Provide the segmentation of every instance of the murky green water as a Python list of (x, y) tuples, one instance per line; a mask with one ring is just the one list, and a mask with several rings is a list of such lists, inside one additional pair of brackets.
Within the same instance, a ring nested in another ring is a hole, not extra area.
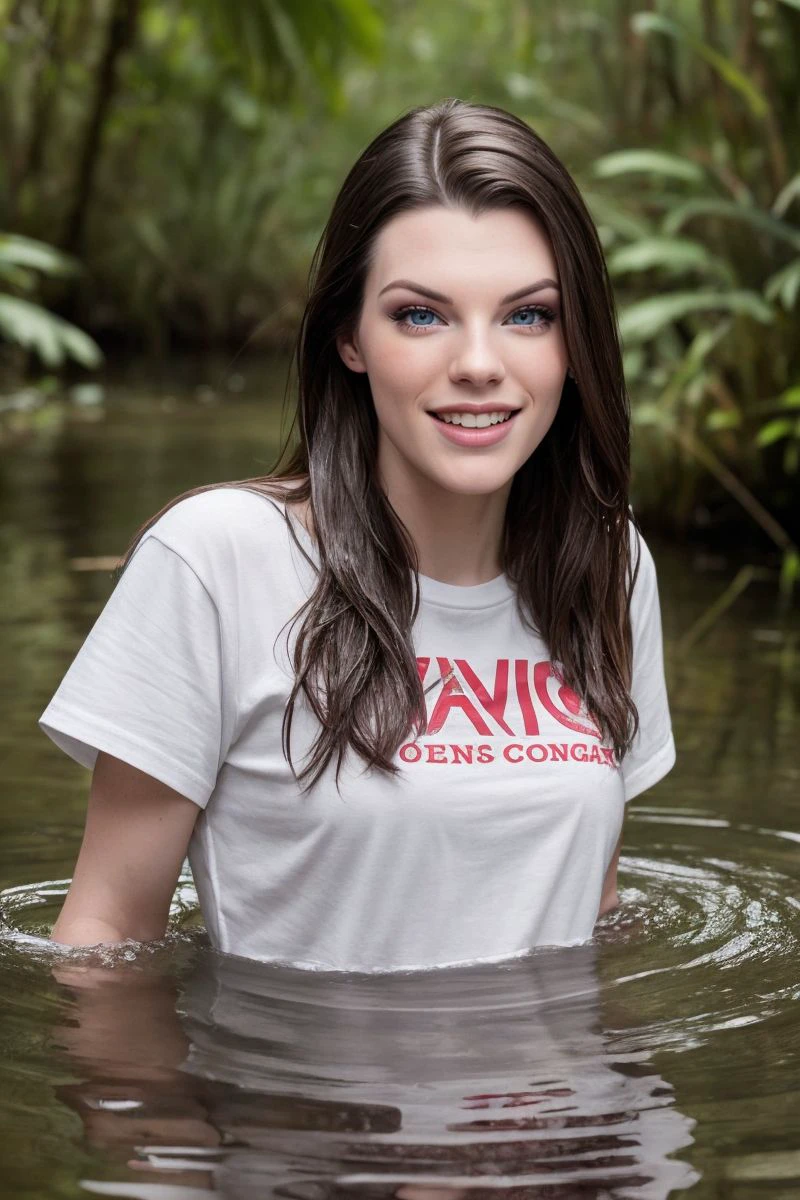
[(135, 953), (62, 957), (46, 943), (78, 851), (90, 778), (36, 728), (38, 717), (111, 589), (110, 573), (77, 569), (81, 557), (120, 554), (137, 525), (180, 491), (204, 483), (267, 472), (274, 460), (284, 372), (246, 368), (247, 378), (212, 395), (189, 382), (116, 387), (103, 410), (88, 410), (5, 452), (0, 464), (0, 634), (3, 802), (0, 808), (0, 1021), (0, 1196), (7, 1198), (112, 1195), (173, 1200), (211, 1191), (226, 1197), (398, 1197), (402, 1200), (565, 1197), (762, 1197), (800, 1197), (800, 956), (800, 762), (797, 751), (800, 654), (796, 617), (780, 617), (774, 586), (757, 580), (690, 654), (678, 654), (679, 639), (734, 575), (739, 562), (649, 540), (659, 569), (677, 764), (670, 776), (630, 804), (619, 874), (621, 903), (586, 946), (539, 952), (504, 965), (385, 977), (344, 977), (288, 970), (217, 955), (207, 946), (188, 875), (176, 893), (170, 938)]

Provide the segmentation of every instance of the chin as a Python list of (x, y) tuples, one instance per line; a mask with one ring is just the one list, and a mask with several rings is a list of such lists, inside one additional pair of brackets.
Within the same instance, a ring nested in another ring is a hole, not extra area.
[(491, 495), (510, 485), (516, 470), (500, 471), (495, 468), (484, 472), (474, 467), (470, 470), (465, 470), (457, 476), (451, 473), (432, 473), (428, 476), (442, 489), (453, 494), (468, 496)]

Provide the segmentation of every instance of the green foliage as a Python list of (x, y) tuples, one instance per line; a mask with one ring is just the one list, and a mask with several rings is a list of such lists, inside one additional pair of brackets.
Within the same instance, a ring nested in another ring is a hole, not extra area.
[[(697, 496), (711, 494), (710, 479), (735, 498), (781, 549), (785, 579), (790, 577), (799, 529), (788, 531), (758, 497), (774, 495), (782, 511), (792, 519), (800, 453), (800, 357), (796, 335), (800, 272), (798, 215), (800, 142), (792, 47), (800, 44), (799, 17), (770, 5), (753, 6), (750, 29), (737, 32), (724, 2), (695, 7), (674, 3), (666, 11), (634, 13), (629, 27), (647, 43), (638, 53), (667, 84), (664, 94), (643, 77), (639, 83), (657, 110), (624, 122), (628, 147), (598, 156), (590, 166), (591, 177), (606, 183), (602, 195), (586, 195), (598, 222), (619, 301), (619, 320), (640, 450), (650, 469), (639, 477), (651, 505), (671, 489), (677, 523), (684, 523)], [(626, 107), (617, 93), (617, 111)]]
[[(348, 165), (377, 131), (410, 107), (451, 94), (511, 108), (543, 135), (572, 171), (595, 218), (615, 288), (634, 417), (637, 503), (663, 511), (668, 496), (674, 525), (684, 525), (698, 500), (713, 504), (731, 495), (788, 556), (796, 543), (800, 367), (797, 328), (800, 287), (800, 1), (664, 0), (637, 13), (623, 0), (576, 0), (561, 6), (532, 6), (525, 0), (465, 0), (456, 6), (382, 0), (197, 0), (142, 0), (136, 36), (117, 62), (116, 89), (102, 115), (102, 136), (87, 201), (84, 273), (60, 276), (72, 299), (62, 310), (94, 333), (135, 339), (161, 352), (174, 343), (286, 346), (302, 309), (309, 258)], [(21, 6), (0, 2), (14, 35), (0, 41), (0, 116), (10, 147), (0, 166), (0, 225), (50, 245), (62, 245), (115, 0), (40, 0)], [(57, 287), (60, 267), (18, 247), (15, 258), (0, 258), (0, 282), (19, 300), (34, 302), (27, 286), (44, 271)], [(17, 307), (4, 321), (28, 339), (37, 325)], [(52, 330), (36, 335), (41, 347), (66, 344)], [(38, 25), (18, 16), (35, 8)]]
[(95, 342), (81, 330), (40, 307), (20, 298), (0, 295), (0, 333), (10, 341), (35, 352), (47, 367), (61, 366), (66, 359), (70, 358), (89, 368), (97, 366), (102, 356)]
[(639, 34), (662, 34), (685, 46), (709, 64), (727, 84), (744, 98), (755, 117), (762, 118), (767, 114), (769, 107), (767, 99), (745, 72), (741, 70), (728, 58), (691, 33), (679, 23), (660, 13), (641, 12), (634, 15), (631, 21), (632, 28)]
[(680, 156), (659, 150), (645, 149), (632, 149), (607, 154), (592, 163), (592, 173), (598, 178), (609, 179), (636, 172), (673, 178), (693, 183), (704, 183), (705, 172), (698, 164)]
[(671, 275), (679, 275), (694, 271), (709, 277), (716, 277), (732, 285), (735, 281), (735, 273), (730, 263), (723, 258), (713, 254), (705, 245), (693, 239), (653, 235), (642, 237), (612, 252), (608, 257), (609, 271), (618, 278), (628, 272), (650, 271), (658, 267)]
[(767, 324), (773, 319), (772, 308), (756, 293), (743, 290), (675, 292), (649, 298), (627, 307), (620, 317), (620, 331), (624, 340), (629, 343), (651, 340), (664, 330), (683, 318), (698, 313), (723, 310), (740, 313)]
[(345, 102), (339, 65), (345, 50), (373, 58), (381, 46), (382, 24), (376, 11), (364, 0), (305, 0), (299, 4), (292, 0), (239, 0), (235, 3), (222, 3), (218, 0), (196, 0), (195, 9), (207, 31), (209, 46), (217, 62), (228, 65), (233, 77), (244, 80), (248, 85), (271, 101), (282, 100), (300, 80), (306, 85), (319, 87), (334, 110), (341, 113)]
[[(58, 367), (70, 358), (89, 369), (99, 365), (102, 355), (94, 340), (74, 325), (51, 313), (29, 299), (0, 292), (0, 337), (15, 345), (34, 352), (46, 367)], [(74, 274), (79, 266), (72, 259), (49, 246), (36, 240), (16, 235), (0, 235), (0, 282), (17, 290), (32, 294), (37, 286), (37, 272), (44, 275), (62, 277)]]
[(33, 286), (33, 279), (28, 270), (37, 271), (47, 275), (64, 277), (75, 273), (79, 269), (78, 265), (73, 259), (50, 246), (36, 240), (18, 235), (0, 234), (0, 276), (22, 287), (29, 288)]
[(776, 218), (770, 212), (760, 210), (745, 202), (727, 200), (711, 197), (701, 197), (677, 205), (668, 212), (664, 218), (663, 229), (666, 234), (675, 234), (687, 223), (697, 217), (719, 218), (743, 223), (752, 227), (752, 233), (762, 233), (768, 237), (788, 244), (796, 250), (800, 248), (800, 230)]

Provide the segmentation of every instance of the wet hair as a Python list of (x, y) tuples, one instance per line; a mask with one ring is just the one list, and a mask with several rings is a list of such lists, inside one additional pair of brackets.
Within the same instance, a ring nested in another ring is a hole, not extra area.
[(399, 770), (392, 757), (409, 734), (426, 732), (426, 705), (410, 632), (419, 607), (418, 560), (413, 540), (378, 483), (377, 470), (378, 424), (367, 374), (352, 372), (341, 359), (336, 338), (350, 336), (358, 324), (373, 245), (382, 228), (398, 214), (433, 205), (462, 210), (473, 216), (512, 206), (537, 218), (549, 238), (558, 269), (563, 337), (574, 378), (567, 375), (552, 426), (512, 480), (505, 519), (500, 563), (515, 592), (522, 619), (542, 636), (559, 675), (582, 699), (621, 762), (638, 729), (639, 717), (630, 693), (632, 662), (630, 599), (640, 563), (631, 573), (631, 531), (640, 528), (629, 506), (630, 416), (612, 291), (596, 226), (570, 173), (540, 136), (521, 119), (501, 108), (452, 99), (410, 109), (377, 135), (350, 169), (335, 200), (311, 263), (308, 296), (296, 341), (297, 408), (274, 471), (268, 475), (197, 488), (178, 496), (138, 530), (120, 566), (123, 571), (142, 533), (181, 498), (215, 487), (241, 486), (290, 505), (305, 502), (320, 561), (314, 590), (293, 619), (301, 621), (293, 650), (294, 684), (284, 715), (281, 743), (288, 762), (294, 705), (301, 690), (322, 728), (296, 781), (311, 788), (336, 753), (336, 783), (348, 747), (372, 767), (394, 776)]

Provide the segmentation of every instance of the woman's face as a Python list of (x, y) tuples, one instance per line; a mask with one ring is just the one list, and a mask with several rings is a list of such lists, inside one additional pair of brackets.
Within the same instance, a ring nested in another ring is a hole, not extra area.
[[(378, 469), (387, 494), (421, 484), (464, 495), (490, 494), (509, 487), (514, 475), (545, 437), (558, 407), (568, 364), (563, 338), (556, 264), (548, 236), (536, 218), (522, 209), (496, 209), (475, 218), (463, 210), (436, 205), (400, 214), (385, 225), (376, 238), (359, 320), (351, 339), (338, 339), (340, 356), (351, 370), (367, 373), (379, 425)], [(490, 414), (491, 425), (473, 428), (477, 411)], [(463, 423), (443, 422), (444, 413)]]

